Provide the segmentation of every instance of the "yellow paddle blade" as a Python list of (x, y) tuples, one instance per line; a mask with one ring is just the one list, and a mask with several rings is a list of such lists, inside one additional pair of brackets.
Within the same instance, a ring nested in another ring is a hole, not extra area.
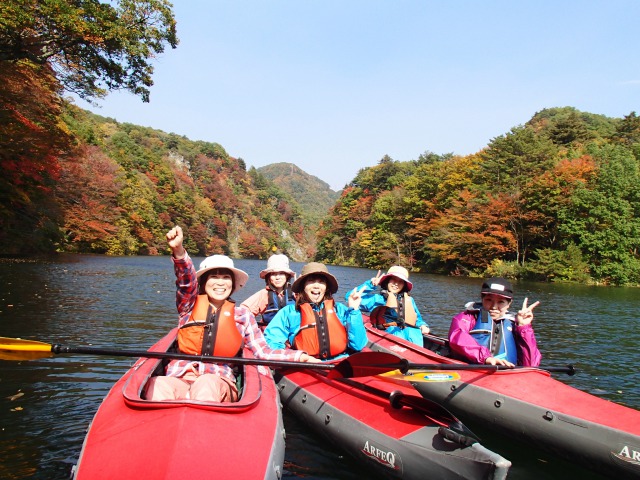
[(24, 360), (31, 360), (41, 358), (45, 358), (53, 356), (52, 350), (52, 345), (37, 341), (4, 337), (0, 337), (0, 359), (17, 361)]

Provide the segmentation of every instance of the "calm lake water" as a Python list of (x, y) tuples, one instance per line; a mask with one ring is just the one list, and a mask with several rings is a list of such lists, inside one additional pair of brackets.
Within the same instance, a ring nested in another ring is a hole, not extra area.
[[(113, 257), (64, 255), (50, 260), (30, 261), (0, 261), (0, 336), (17, 337), (75, 346), (93, 345), (108, 348), (148, 348), (177, 323), (174, 276), (170, 259), (166, 257)], [(86, 430), (102, 399), (135, 359), (67, 355), (27, 362), (0, 362), (0, 479), (67, 479), (80, 451)], [(525, 296), (531, 301), (540, 300), (534, 323), (545, 366), (575, 364), (580, 371), (575, 377), (557, 376), (561, 380), (592, 394), (639, 409), (640, 395), (637, 347), (640, 343), (640, 289), (612, 288), (521, 283), (516, 285), (515, 303), (521, 303)], [(354, 479), (363, 477), (363, 473), (353, 461), (333, 449), (285, 411), (285, 426), (287, 430), (285, 478), (332, 479)], [(451, 317), (468, 301), (477, 299), (481, 280), (413, 274), (414, 296), (421, 311), (435, 334), (446, 335)], [(477, 430), (485, 445), (513, 462), (509, 479), (600, 478), (548, 455)], [(342, 301), (345, 292), (376, 274), (371, 270), (342, 267), (329, 267), (340, 283), (339, 297)], [(234, 296), (240, 302), (264, 285), (257, 273), (266, 266), (266, 261), (236, 260), (236, 266), (250, 273), (249, 284)], [(291, 266), (299, 272), (303, 264)]]

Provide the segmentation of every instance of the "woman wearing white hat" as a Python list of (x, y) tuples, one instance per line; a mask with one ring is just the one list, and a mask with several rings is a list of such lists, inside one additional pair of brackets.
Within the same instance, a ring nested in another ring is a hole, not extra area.
[(242, 302), (242, 305), (248, 308), (257, 318), (260, 317), (258, 323), (260, 327), (264, 328), (271, 320), (280, 309), (289, 304), (295, 303), (295, 298), (291, 288), (291, 279), (295, 277), (295, 273), (289, 268), (289, 260), (287, 256), (283, 254), (274, 254), (268, 259), (267, 268), (260, 272), (260, 278), (264, 279), (266, 284), (265, 288), (258, 291)]
[[(428, 334), (430, 329), (422, 317), (414, 300), (409, 294), (414, 285), (409, 280), (409, 272), (402, 266), (391, 266), (385, 275), (381, 276), (381, 272), (355, 289), (362, 292), (362, 301), (359, 308), (363, 311), (369, 312), (372, 325), (419, 345), (423, 347), (423, 334)], [(381, 289), (378, 294), (377, 290), (378, 285)]]
[[(177, 286), (176, 301), (179, 316), (178, 347), (181, 353), (233, 357), (245, 346), (251, 349), (255, 357), (267, 360), (308, 361), (318, 362), (304, 352), (284, 349), (276, 350), (269, 348), (252, 314), (243, 306), (236, 307), (230, 296), (243, 287), (249, 276), (243, 271), (234, 267), (233, 260), (225, 255), (215, 255), (207, 257), (196, 271), (192, 261), (183, 246), (183, 230), (178, 225), (166, 234), (172, 253)], [(229, 402), (236, 401), (238, 397), (234, 372), (230, 364), (216, 364), (174, 359), (166, 367), (165, 376), (151, 377), (147, 391), (147, 398), (153, 400), (189, 399), (206, 401)], [(205, 323), (215, 324), (217, 328), (202, 328)]]
[(265, 336), (268, 344), (273, 348), (282, 348), (287, 345), (306, 352), (322, 360), (331, 360), (352, 352), (360, 351), (366, 346), (367, 338), (359, 306), (360, 302), (360, 291), (355, 291), (347, 298), (348, 306), (334, 301), (333, 296), (338, 290), (338, 282), (323, 263), (311, 262), (304, 266), (300, 275), (291, 286), (296, 296), (296, 303), (282, 308), (265, 329)]

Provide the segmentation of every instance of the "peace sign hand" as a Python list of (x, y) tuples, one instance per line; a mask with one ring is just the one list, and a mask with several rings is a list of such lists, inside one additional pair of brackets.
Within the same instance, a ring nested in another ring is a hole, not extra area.
[(348, 306), (354, 310), (358, 310), (361, 302), (362, 291), (363, 292), (365, 288), (364, 286), (362, 289), (357, 289), (357, 288), (352, 291), (348, 299)]
[(378, 272), (376, 276), (371, 279), (371, 281), (374, 286), (378, 286), (380, 279), (382, 275), (380, 270), (378, 270)]
[(533, 309), (541, 303), (537, 301), (529, 306), (527, 306), (528, 298), (524, 298), (523, 305), (521, 310), (516, 313), (516, 318), (518, 325), (528, 325), (532, 323), (534, 315), (533, 314)]

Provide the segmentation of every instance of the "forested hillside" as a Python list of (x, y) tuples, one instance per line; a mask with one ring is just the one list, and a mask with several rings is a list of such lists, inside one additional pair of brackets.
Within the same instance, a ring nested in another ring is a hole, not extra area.
[(165, 233), (174, 223), (185, 227), (188, 251), (199, 254), (226, 253), (235, 257), (265, 258), (273, 251), (280, 250), (297, 259), (304, 260), (313, 255), (313, 246), (305, 237), (298, 207), (287, 202), (283, 192), (253, 169), (247, 172), (243, 160), (230, 157), (220, 144), (192, 140), (180, 136), (104, 118), (70, 106), (64, 118), (70, 129), (81, 141), (74, 156), (65, 158), (61, 165), (60, 179), (55, 186), (55, 198), (61, 211), (64, 235), (58, 242), (58, 250), (115, 254), (158, 254), (166, 249)]
[(59, 128), (76, 143), (67, 145), (43, 185), (29, 185), (26, 171), (5, 170), (13, 179), (13, 184), (3, 184), (3, 191), (12, 198), (3, 204), (1, 237), (4, 254), (29, 254), (56, 251), (117, 255), (156, 254), (166, 252), (165, 234), (175, 223), (184, 227), (188, 251), (196, 255), (222, 253), (245, 258), (265, 258), (278, 249), (297, 261), (313, 257), (315, 238), (310, 238), (304, 229), (298, 205), (287, 202), (288, 196), (254, 169), (247, 172), (243, 160), (230, 157), (221, 145), (189, 139), (157, 130), (119, 122), (98, 116), (68, 104), (60, 105), (62, 122)]
[(285, 162), (272, 164), (258, 168), (259, 172), (291, 196), (300, 207), (305, 223), (315, 231), (318, 225), (340, 196), (339, 192), (333, 191), (327, 183), (320, 179), (305, 172), (295, 165)]
[(640, 283), (640, 120), (634, 112), (620, 119), (585, 113), (568, 107), (542, 110), (526, 123), (492, 140), (484, 150), (469, 156), (438, 155), (427, 152), (414, 161), (401, 162), (385, 157), (374, 167), (361, 170), (331, 211), (330, 217), (321, 227), (317, 258), (325, 262), (379, 268), (399, 263), (417, 270), (455, 275), (500, 275), (538, 279), (628, 285)]

